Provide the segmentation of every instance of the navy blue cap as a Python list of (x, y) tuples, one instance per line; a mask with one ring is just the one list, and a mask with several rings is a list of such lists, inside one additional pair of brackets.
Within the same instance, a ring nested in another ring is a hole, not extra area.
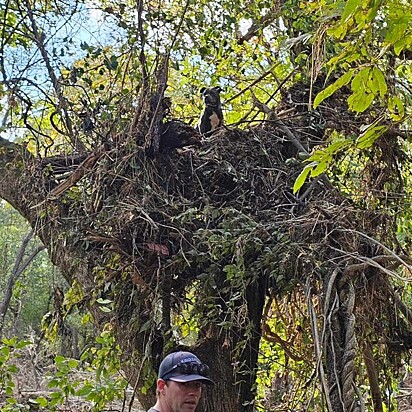
[(212, 380), (208, 378), (208, 373), (209, 369), (207, 365), (201, 363), (199, 358), (191, 352), (180, 351), (178, 352), (174, 352), (166, 356), (160, 364), (158, 378), (165, 380), (170, 380), (178, 382), (201, 381), (207, 384), (215, 384)]

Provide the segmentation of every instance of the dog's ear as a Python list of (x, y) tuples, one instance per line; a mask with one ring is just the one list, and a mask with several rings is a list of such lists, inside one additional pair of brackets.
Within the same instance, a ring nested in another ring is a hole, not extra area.
[(218, 86), (213, 88), (215, 89), (215, 90), (220, 93), (222, 90), (222, 88)]
[(200, 89), (200, 94), (204, 94), (203, 93), (206, 89), (207, 88), (203, 87)]

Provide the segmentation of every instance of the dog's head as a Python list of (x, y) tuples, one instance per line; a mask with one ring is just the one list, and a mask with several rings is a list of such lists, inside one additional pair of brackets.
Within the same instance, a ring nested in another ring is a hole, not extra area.
[(203, 87), (199, 90), (202, 95), (206, 106), (219, 107), (221, 103), (220, 102), (220, 92), (223, 90), (219, 87), (211, 87), (209, 88)]

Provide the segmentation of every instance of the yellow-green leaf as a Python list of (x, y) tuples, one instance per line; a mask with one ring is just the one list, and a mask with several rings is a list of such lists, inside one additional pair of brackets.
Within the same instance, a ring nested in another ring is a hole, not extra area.
[(348, 103), (350, 110), (354, 111), (359, 113), (365, 111), (372, 103), (374, 98), (374, 94), (368, 94), (361, 91), (362, 92), (356, 92), (351, 95), (348, 99)]
[(42, 396), (40, 396), (36, 398), (35, 401), (39, 406), (43, 407), (43, 408), (47, 406), (48, 402), (46, 398)]
[(388, 100), (388, 109), (390, 113), (390, 117), (395, 121), (400, 121), (405, 115), (405, 111), (403, 103), (399, 97), (397, 96), (390, 96)]
[(405, 35), (404, 37), (399, 40), (393, 45), (395, 54), (396, 54), (398, 57), (402, 50), (412, 48), (412, 36), (410, 35)]
[(306, 180), (309, 174), (313, 169), (313, 168), (317, 166), (317, 163), (313, 162), (307, 165), (306, 165), (297, 178), (294, 184), (293, 189), (293, 193), (295, 193), (302, 187)]
[(69, 359), (68, 362), (68, 366), (72, 369), (77, 368), (78, 365), (78, 361), (75, 359)]
[(346, 21), (349, 17), (353, 15), (358, 7), (361, 5), (362, 5), (362, 0), (350, 0), (346, 2), (346, 5), (342, 15), (341, 20), (342, 22)]
[(401, 39), (405, 35), (407, 31), (409, 26), (409, 22), (405, 21), (401, 18), (402, 19), (393, 20), (387, 29), (385, 40), (386, 43), (394, 43)]
[(332, 155), (336, 153), (342, 149), (349, 146), (352, 142), (352, 140), (350, 139), (340, 139), (331, 143), (324, 151), (324, 152), (330, 154), (328, 155)]
[(334, 93), (339, 89), (348, 84), (351, 80), (353, 75), (353, 71), (349, 70), (332, 84), (330, 85), (319, 93), (316, 97), (314, 101), (314, 108), (315, 108), (324, 100), (330, 96)]
[(356, 145), (359, 149), (364, 149), (372, 146), (375, 141), (387, 131), (387, 127), (385, 126), (373, 126), (369, 128), (359, 136), (357, 140)]
[(326, 157), (311, 171), (311, 177), (316, 177), (320, 175), (325, 172), (325, 171), (329, 166), (332, 159), (332, 157), (328, 157), (330, 156)]
[(351, 85), (351, 87), (354, 92), (365, 91), (368, 83), (369, 76), (371, 69), (370, 67), (366, 67), (359, 71), (353, 79)]
[(369, 72), (368, 81), (368, 89), (375, 95), (379, 94), (382, 97), (386, 94), (387, 90), (387, 86), (385, 78), (383, 74), (379, 68), (377, 67), (373, 67), (373, 69)]

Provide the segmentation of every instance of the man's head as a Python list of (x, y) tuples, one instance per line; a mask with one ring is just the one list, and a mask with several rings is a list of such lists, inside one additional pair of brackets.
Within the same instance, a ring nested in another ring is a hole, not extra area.
[(166, 356), (161, 363), (159, 370), (158, 378), (166, 381), (169, 380), (177, 382), (182, 382), (199, 381), (202, 383), (213, 384), (212, 380), (208, 378), (209, 369), (207, 365), (203, 364), (197, 356), (190, 352), (181, 351), (177, 352), (174, 352)]
[(213, 384), (213, 381), (207, 377), (209, 368), (199, 360), (197, 356), (189, 352), (180, 351), (172, 353), (166, 356), (162, 362), (159, 369), (157, 385), (158, 401), (157, 406), (161, 412), (165, 411), (180, 412), (194, 412), (199, 402), (204, 384)]

